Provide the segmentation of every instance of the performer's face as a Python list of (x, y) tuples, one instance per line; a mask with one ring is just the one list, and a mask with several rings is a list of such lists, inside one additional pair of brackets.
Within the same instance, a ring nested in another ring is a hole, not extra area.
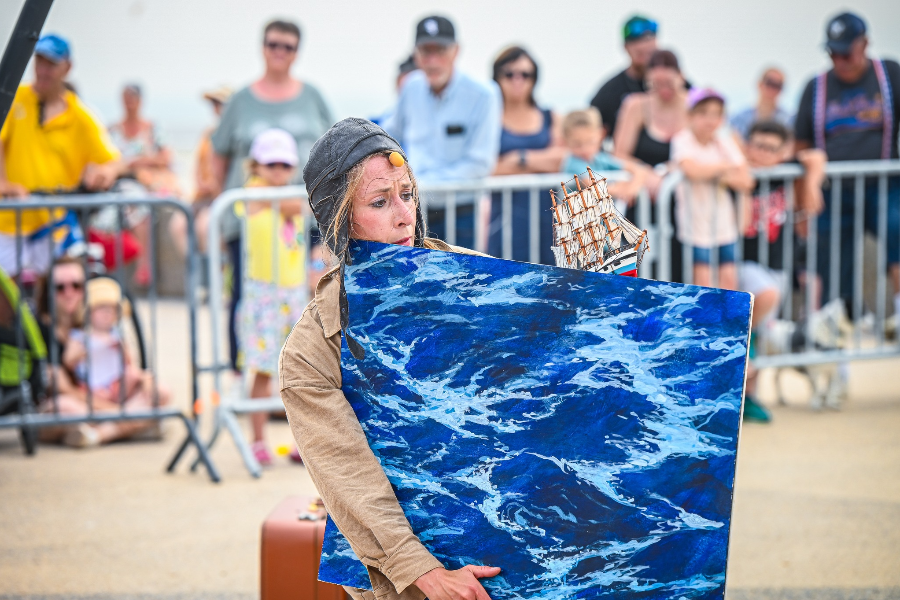
[(352, 201), (351, 212), (351, 238), (393, 244), (410, 246), (414, 243), (416, 208), (411, 179), (406, 167), (394, 167), (385, 156), (377, 155), (368, 160), (365, 166), (360, 185)]

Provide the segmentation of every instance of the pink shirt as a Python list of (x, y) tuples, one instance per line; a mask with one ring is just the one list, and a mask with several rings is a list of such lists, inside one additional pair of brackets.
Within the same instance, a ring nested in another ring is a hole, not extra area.
[[(738, 237), (735, 207), (728, 189), (714, 181), (693, 181), (685, 179), (676, 189), (676, 229), (678, 238), (682, 243), (707, 248), (735, 243)], [(709, 144), (701, 144), (690, 129), (684, 129), (673, 137), (671, 143), (671, 154), (673, 162), (678, 165), (686, 159), (709, 164), (726, 162), (735, 165), (740, 165), (746, 162), (740, 149), (729, 135), (719, 135)]]

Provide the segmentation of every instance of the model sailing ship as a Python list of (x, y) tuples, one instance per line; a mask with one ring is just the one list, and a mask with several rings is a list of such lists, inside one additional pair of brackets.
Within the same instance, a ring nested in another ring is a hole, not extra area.
[(557, 266), (604, 273), (636, 277), (638, 268), (648, 247), (647, 231), (639, 229), (618, 212), (607, 190), (605, 177), (596, 178), (589, 167), (587, 173), (590, 184), (583, 188), (579, 177), (575, 178), (576, 190), (570, 190), (562, 183), (563, 198), (557, 202), (556, 194), (551, 190), (554, 224), (554, 244), (552, 248)]

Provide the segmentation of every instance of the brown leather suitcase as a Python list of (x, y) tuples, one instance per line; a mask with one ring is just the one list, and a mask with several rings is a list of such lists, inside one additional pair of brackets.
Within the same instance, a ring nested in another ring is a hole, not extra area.
[(325, 511), (315, 504), (316, 498), (302, 496), (290, 496), (278, 504), (264, 522), (262, 528), (261, 557), (261, 600), (348, 600), (342, 587), (332, 584), (319, 582), (317, 578), (325, 527)]

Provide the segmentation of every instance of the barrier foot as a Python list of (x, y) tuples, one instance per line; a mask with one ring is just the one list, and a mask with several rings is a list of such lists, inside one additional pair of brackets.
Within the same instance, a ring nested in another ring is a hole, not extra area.
[(262, 475), (262, 470), (260, 465), (253, 454), (249, 445), (245, 439), (235, 415), (229, 411), (222, 410), (222, 420), (226, 428), (231, 435), (247, 469), (254, 478), (258, 478)]
[(188, 446), (192, 444), (197, 448), (199, 460), (203, 462), (210, 478), (215, 483), (219, 483), (221, 479), (219, 474), (199, 436), (193, 422), (187, 416), (183, 415), (181, 417), (187, 429), (187, 436), (167, 468), (167, 472), (173, 472)]
[[(213, 430), (208, 442), (204, 445), (208, 453), (210, 451), (216, 441), (221, 430), (221, 413), (222, 409), (221, 407), (217, 407), (214, 418)], [(195, 472), (201, 461), (199, 454), (190, 467), (191, 472)]]

